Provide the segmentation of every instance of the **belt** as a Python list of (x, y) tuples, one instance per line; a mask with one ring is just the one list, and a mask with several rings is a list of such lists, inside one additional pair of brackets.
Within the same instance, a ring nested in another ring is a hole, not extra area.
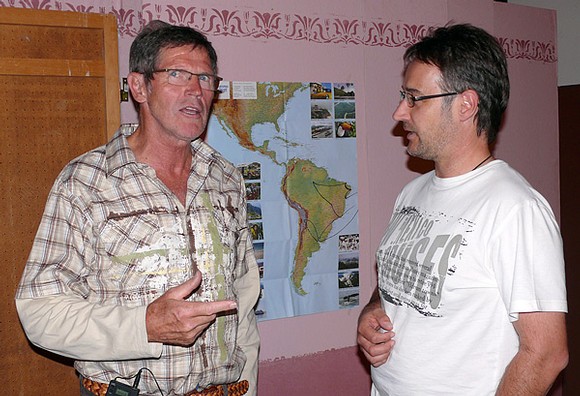
[(106, 396), (106, 393), (109, 385), (104, 383), (102, 383), (88, 379), (83, 376), (81, 380), (81, 382), (84, 388), (88, 390), (92, 393), (97, 396)]
[[(240, 396), (246, 394), (249, 388), (249, 384), (247, 380), (243, 380), (238, 382), (224, 385), (215, 385), (203, 390), (187, 392), (186, 396), (194, 396), (198, 395), (209, 396)], [(82, 377), (82, 386), (97, 396), (105, 396), (108, 388), (108, 384), (97, 382), (84, 377)]]
[(245, 395), (249, 388), (249, 384), (247, 380), (243, 380), (235, 383), (226, 384), (222, 385), (215, 385), (200, 391), (193, 391), (186, 394), (186, 396), (194, 396), (198, 395), (209, 396), (238, 396)]

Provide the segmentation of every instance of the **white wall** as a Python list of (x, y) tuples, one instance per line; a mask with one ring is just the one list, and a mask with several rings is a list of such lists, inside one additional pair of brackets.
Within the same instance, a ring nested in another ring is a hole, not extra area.
[(580, 1), (576, 0), (508, 0), (509, 3), (556, 10), (558, 27), (557, 32), (558, 41), (557, 45), (558, 51), (558, 86), (575, 85), (580, 84), (580, 48), (578, 44), (580, 40)]

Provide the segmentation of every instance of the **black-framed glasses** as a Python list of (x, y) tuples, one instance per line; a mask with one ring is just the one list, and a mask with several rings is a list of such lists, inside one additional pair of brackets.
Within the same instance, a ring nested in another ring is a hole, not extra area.
[(415, 102), (441, 97), (456, 95), (459, 93), (457, 92), (448, 92), (436, 94), (419, 96), (415, 96), (410, 94), (410, 93), (400, 89), (400, 101), (405, 100), (408, 106), (412, 109), (415, 105)]
[(188, 85), (193, 77), (196, 77), (202, 89), (207, 90), (216, 91), (222, 78), (216, 75), (204, 73), (193, 73), (183, 69), (163, 68), (165, 69), (154, 70), (153, 73), (167, 73), (168, 78), (167, 82), (172, 85), (180, 86), (184, 86)]

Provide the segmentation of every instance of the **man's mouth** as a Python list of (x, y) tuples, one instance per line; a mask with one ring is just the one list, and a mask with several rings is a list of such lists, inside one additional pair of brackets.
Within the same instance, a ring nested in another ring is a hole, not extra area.
[(181, 109), (181, 112), (191, 116), (198, 116), (202, 114), (201, 110), (199, 107), (195, 106), (186, 106)]

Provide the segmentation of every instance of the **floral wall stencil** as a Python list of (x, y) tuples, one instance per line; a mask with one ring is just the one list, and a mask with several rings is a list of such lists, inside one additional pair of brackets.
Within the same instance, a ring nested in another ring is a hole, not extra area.
[[(388, 20), (388, 16), (379, 16), (376, 20), (352, 19), (344, 17), (328, 17), (256, 10), (201, 7), (189, 4), (184, 5), (153, 3), (142, 3), (138, 1), (87, 1), (67, 2), (42, 0), (0, 0), (0, 6), (96, 13), (113, 13), (118, 21), (119, 38), (135, 37), (145, 24), (153, 19), (160, 19), (173, 24), (191, 26), (211, 36), (226, 36), (234, 38), (251, 38), (269, 40), (282, 40), (305, 41), (322, 44), (361, 45), (375, 47), (407, 47), (424, 35), (430, 26), (416, 22), (410, 23)], [(555, 44), (551, 42), (541, 42), (519, 37), (498, 37), (508, 57), (512, 58), (551, 63), (557, 60)]]

